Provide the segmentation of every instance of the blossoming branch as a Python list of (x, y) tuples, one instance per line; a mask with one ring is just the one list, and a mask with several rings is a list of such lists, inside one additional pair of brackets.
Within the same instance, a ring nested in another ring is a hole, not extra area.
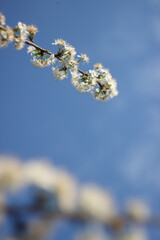
[(81, 63), (88, 63), (89, 59), (86, 54), (77, 55), (75, 48), (62, 39), (55, 40), (52, 44), (57, 46), (58, 50), (57, 54), (54, 54), (48, 50), (44, 49), (40, 47), (34, 43), (34, 38), (37, 32), (38, 32), (38, 28), (33, 25), (27, 25), (23, 23), (19, 22), (15, 28), (12, 28), (6, 24), (5, 16), (0, 12), (0, 47), (6, 47), (9, 43), (14, 42), (14, 45), (17, 50), (21, 50), (26, 44), (29, 45), (26, 53), (30, 53), (32, 57), (32, 62), (33, 66), (40, 68), (47, 67), (52, 67), (53, 74), (56, 79), (61, 80), (67, 78), (69, 72), (71, 75), (71, 81), (74, 87), (80, 92), (91, 92), (95, 99), (100, 100), (107, 100), (114, 97), (118, 95), (117, 84), (116, 80), (112, 78), (112, 76), (109, 71), (110, 70), (103, 68), (102, 64), (98, 63), (94, 65), (94, 69), (87, 72), (84, 72), (78, 68)]

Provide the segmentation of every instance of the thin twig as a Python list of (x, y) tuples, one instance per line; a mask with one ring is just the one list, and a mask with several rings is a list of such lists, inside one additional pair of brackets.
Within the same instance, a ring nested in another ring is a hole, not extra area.
[(28, 45), (30, 45), (41, 51), (50, 55), (54, 54), (48, 50), (47, 50), (43, 48), (42, 48), (36, 44), (30, 41), (26, 40), (25, 39), (25, 43)]

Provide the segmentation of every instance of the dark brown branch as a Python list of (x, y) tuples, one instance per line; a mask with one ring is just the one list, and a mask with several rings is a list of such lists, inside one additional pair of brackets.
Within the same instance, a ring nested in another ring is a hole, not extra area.
[(30, 45), (34, 47), (42, 52), (46, 53), (50, 55), (54, 54), (52, 53), (48, 50), (42, 48), (34, 43), (30, 41), (26, 40), (25, 43), (28, 45)]

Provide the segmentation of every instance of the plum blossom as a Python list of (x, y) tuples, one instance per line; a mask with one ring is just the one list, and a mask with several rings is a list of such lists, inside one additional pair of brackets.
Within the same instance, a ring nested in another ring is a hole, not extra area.
[(23, 183), (23, 173), (21, 170), (21, 165), (18, 159), (4, 156), (1, 156), (0, 159), (0, 191), (6, 189), (4, 190), (9, 190), (16, 189), (22, 185)]
[(80, 54), (82, 55), (77, 55), (80, 59), (81, 60), (85, 63), (85, 62), (88, 63), (89, 61), (89, 57), (85, 54)]
[(79, 202), (79, 206), (81, 211), (90, 216), (103, 222), (104, 221), (108, 221), (112, 219), (115, 215), (116, 210), (115, 209), (114, 201), (111, 195), (107, 192), (102, 190), (96, 186), (92, 185), (86, 185), (82, 187), (80, 191)]
[(51, 44), (56, 45), (58, 45), (64, 47), (65, 47), (66, 43), (66, 41), (62, 39), (56, 39), (54, 43)]
[(55, 78), (59, 80), (62, 80), (67, 77), (67, 72), (66, 71), (62, 69), (57, 66), (56, 67), (52, 67), (52, 71)]
[(143, 202), (140, 200), (133, 199), (135, 200), (128, 201), (126, 212), (127, 212), (128, 216), (137, 221), (142, 222), (147, 221), (147, 220), (150, 216), (150, 210), (148, 206)]
[(0, 23), (1, 25), (5, 25), (6, 23), (6, 19), (4, 15), (0, 12)]
[(17, 50), (20, 50), (24, 47), (26, 39), (27, 39), (28, 34), (29, 34), (27, 29), (27, 25), (21, 22), (18, 22), (18, 29), (20, 32), (20, 33), (19, 37), (15, 38), (15, 46)]

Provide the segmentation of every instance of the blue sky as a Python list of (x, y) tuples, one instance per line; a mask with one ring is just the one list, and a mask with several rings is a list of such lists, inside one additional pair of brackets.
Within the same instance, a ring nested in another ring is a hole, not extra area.
[(119, 205), (123, 204), (128, 197), (142, 197), (149, 203), (153, 210), (160, 212), (159, 202), (160, 198), (160, 184), (159, 180), (160, 168), (160, 145), (160, 97), (159, 93), (160, 85), (160, 0), (154, 0), (80, 0), (19, 1), (1, 0), (1, 10), (7, 18), (7, 24), (13, 26), (19, 21), (29, 24), (34, 24), (40, 29), (34, 41), (41, 46), (54, 52), (54, 48), (51, 44), (57, 38), (62, 38), (74, 46), (78, 53), (86, 53), (90, 58), (90, 63), (82, 69), (91, 69), (95, 63), (100, 62), (111, 71), (112, 76), (117, 79), (119, 96), (105, 103), (96, 102), (89, 94), (82, 94), (77, 92), (70, 82), (70, 76), (66, 81), (60, 82), (53, 78), (51, 69), (35, 69), (30, 62), (30, 56), (26, 54), (26, 48), (20, 51), (15, 50), (12, 45), (7, 48), (1, 50), (0, 105), (0, 154), (8, 154), (20, 157), (25, 160), (36, 157), (45, 157), (50, 159), (53, 163), (66, 169), (70, 172), (81, 182), (94, 182), (111, 190), (118, 200)]

